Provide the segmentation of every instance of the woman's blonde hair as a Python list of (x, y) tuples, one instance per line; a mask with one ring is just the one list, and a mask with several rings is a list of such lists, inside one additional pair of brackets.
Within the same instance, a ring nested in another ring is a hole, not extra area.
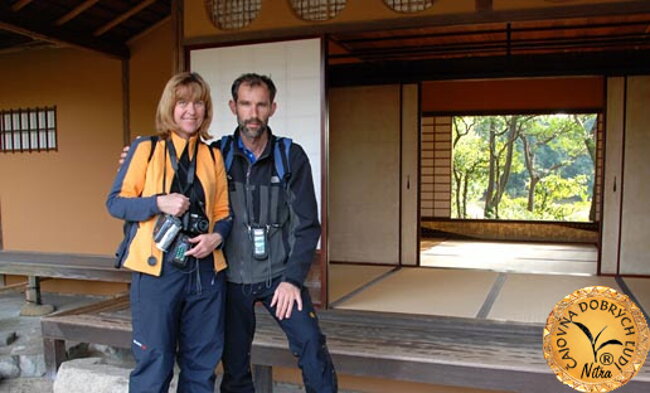
[(175, 75), (168, 81), (163, 91), (158, 104), (155, 121), (156, 127), (160, 137), (167, 138), (171, 132), (180, 129), (174, 120), (174, 109), (176, 104), (179, 100), (192, 101), (203, 101), (205, 105), (205, 116), (203, 121), (198, 130), (199, 136), (205, 139), (211, 139), (208, 129), (212, 119), (213, 111), (209, 86), (198, 73), (181, 72)]

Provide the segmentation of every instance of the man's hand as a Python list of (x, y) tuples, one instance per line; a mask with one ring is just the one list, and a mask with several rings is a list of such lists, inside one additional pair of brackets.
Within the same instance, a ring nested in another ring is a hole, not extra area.
[(164, 213), (179, 217), (185, 213), (188, 209), (190, 205), (190, 201), (189, 198), (182, 194), (176, 193), (171, 193), (173, 194), (161, 195), (156, 198), (156, 202), (159, 209), (161, 211)]
[(222, 243), (223, 237), (218, 233), (209, 233), (207, 234), (202, 234), (192, 238), (188, 239), (190, 243), (196, 244), (195, 246), (185, 253), (185, 256), (193, 256), (199, 259), (204, 258), (216, 249), (217, 246)]
[(127, 155), (130, 148), (130, 146), (125, 146), (122, 151), (118, 162), (120, 166), (124, 163), (125, 160)]
[(276, 317), (280, 320), (285, 319), (289, 319), (291, 315), (294, 303), (295, 302), (299, 311), (302, 311), (302, 300), (300, 294), (300, 289), (288, 282), (281, 282), (276, 289), (270, 305), (271, 307), (276, 306)]

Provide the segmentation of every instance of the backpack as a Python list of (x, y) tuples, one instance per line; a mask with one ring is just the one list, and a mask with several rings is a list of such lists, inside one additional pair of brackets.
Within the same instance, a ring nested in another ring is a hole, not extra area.
[[(276, 137), (273, 151), (274, 165), (276, 173), (281, 183), (287, 186), (291, 175), (289, 155), (292, 142), (292, 138), (280, 137)], [(233, 135), (225, 135), (216, 143), (223, 156), (226, 173), (229, 173), (232, 166), (234, 155), (232, 146), (234, 141)]]

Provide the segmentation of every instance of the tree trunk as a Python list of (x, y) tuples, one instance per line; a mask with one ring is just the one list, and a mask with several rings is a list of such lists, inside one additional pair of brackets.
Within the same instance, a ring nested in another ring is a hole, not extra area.
[(497, 174), (498, 168), (496, 164), (496, 134), (494, 122), (491, 119), (490, 123), (489, 136), (489, 166), (488, 185), (485, 198), (484, 218), (494, 218), (494, 206), (493, 201), (495, 189), (494, 185)]
[(469, 173), (467, 173), (464, 179), (463, 184), (463, 189), (462, 206), (463, 218), (467, 218), (467, 197), (468, 189), (469, 177)]
[(520, 116), (513, 116), (509, 119), (506, 118), (507, 129), (505, 130), (506, 138), (504, 149), (505, 149), (505, 162), (501, 169), (500, 161), (503, 150), (496, 152), (496, 138), (497, 134), (492, 123), (490, 127), (490, 138), (489, 142), (490, 156), (490, 172), (488, 182), (488, 188), (486, 196), (485, 213), (485, 218), (499, 218), (499, 205), (507, 186), (511, 170), (514, 151), (514, 142), (519, 134), (518, 125), (518, 120)]
[(456, 208), (456, 213), (458, 218), (462, 218), (464, 217), (461, 213), (460, 195), (461, 185), (461, 181), (462, 175), (460, 175), (458, 170), (455, 167), (453, 171), (454, 181), (455, 194)]
[(535, 211), (534, 210), (534, 194), (535, 188), (538, 183), (540, 179), (539, 176), (531, 176), (530, 179), (530, 186), (528, 192), (528, 199), (527, 210), (531, 212)]
[(520, 116), (513, 116), (510, 120), (508, 128), (507, 140), (506, 155), (506, 161), (503, 168), (503, 173), (501, 177), (499, 190), (498, 194), (497, 205), (499, 204), (504, 193), (508, 183), (512, 165), (512, 161), (514, 153), (514, 143), (518, 135), (518, 127), (517, 123)]
[(534, 205), (534, 190), (536, 185), (539, 180), (539, 176), (536, 176), (533, 166), (534, 154), (531, 149), (528, 140), (525, 135), (520, 135), (520, 139), (523, 145), (524, 160), (526, 169), (528, 173), (529, 180), (528, 197), (527, 210), (533, 213)]
[(589, 215), (589, 220), (595, 223), (596, 219), (596, 198), (597, 192), (596, 183), (597, 185), (596, 178), (597, 173), (596, 168), (597, 165), (596, 160), (596, 141), (595, 141), (597, 133), (596, 127), (598, 122), (596, 121), (593, 126), (591, 132), (594, 138), (585, 138), (584, 141), (586, 147), (588, 151), (593, 164), (594, 170), (594, 179), (592, 187), (592, 194), (590, 210)]

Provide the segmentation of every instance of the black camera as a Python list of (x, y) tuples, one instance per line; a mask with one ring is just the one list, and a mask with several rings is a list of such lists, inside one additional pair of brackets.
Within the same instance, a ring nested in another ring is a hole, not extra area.
[(190, 213), (186, 230), (187, 233), (194, 235), (198, 235), (203, 234), (208, 232), (209, 226), (209, 221), (204, 215), (195, 213)]
[(185, 256), (186, 251), (187, 252), (195, 245), (189, 242), (189, 238), (197, 236), (208, 232), (209, 226), (209, 220), (203, 214), (187, 212), (183, 217), (183, 229), (176, 237), (174, 242), (169, 251), (172, 257), (172, 265), (182, 269), (186, 268), (195, 257)]

